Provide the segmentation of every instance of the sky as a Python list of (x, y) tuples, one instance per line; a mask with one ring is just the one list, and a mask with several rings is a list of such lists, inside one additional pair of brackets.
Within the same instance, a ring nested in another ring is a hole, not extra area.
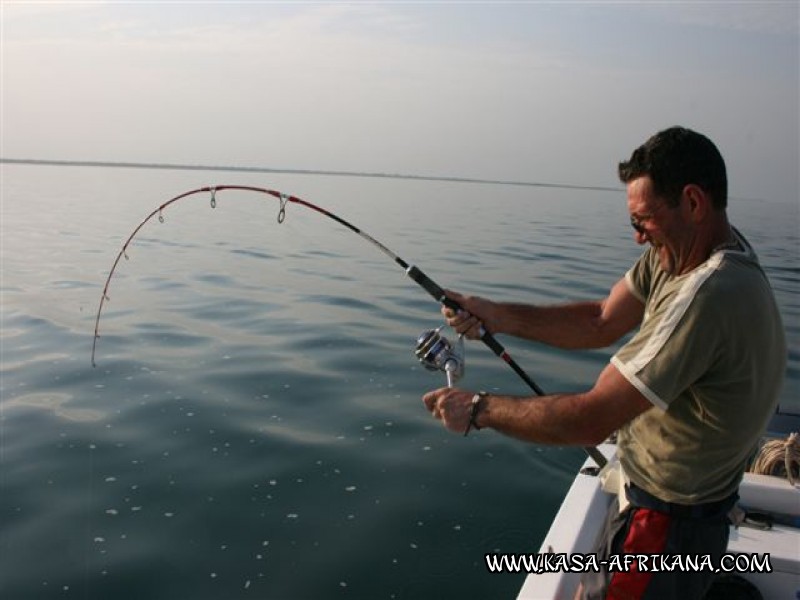
[(117, 161), (377, 172), (616, 186), (616, 164), (655, 132), (678, 123), (704, 133), (716, 142), (728, 162), (731, 196), (797, 202), (800, 197), (800, 1), (741, 2), (147, 2), (23, 2), (0, 0), (0, 158)]

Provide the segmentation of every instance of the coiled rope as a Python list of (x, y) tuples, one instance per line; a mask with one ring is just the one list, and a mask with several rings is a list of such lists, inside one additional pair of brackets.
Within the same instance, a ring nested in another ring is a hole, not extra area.
[(792, 432), (785, 440), (777, 439), (766, 442), (761, 448), (749, 470), (754, 473), (786, 477), (793, 486), (800, 477), (800, 443), (797, 432)]

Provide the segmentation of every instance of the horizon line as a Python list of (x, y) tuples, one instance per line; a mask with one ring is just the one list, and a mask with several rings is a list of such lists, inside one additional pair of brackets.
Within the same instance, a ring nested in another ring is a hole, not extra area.
[(418, 181), (430, 181), (490, 185), (507, 185), (511, 186), (610, 192), (619, 193), (625, 190), (620, 187), (600, 186), (514, 180), (474, 178), (454, 176), (428, 175), (330, 170), (300, 169), (263, 167), (198, 165), (167, 163), (152, 163), (109, 161), (0, 158), (0, 164), (10, 164), (69, 167), (91, 167), (178, 170), (263, 173), (305, 175), (396, 179)]

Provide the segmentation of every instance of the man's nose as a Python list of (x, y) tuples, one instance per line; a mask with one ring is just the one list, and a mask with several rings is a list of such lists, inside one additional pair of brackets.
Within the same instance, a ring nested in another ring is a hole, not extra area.
[(641, 245), (646, 243), (649, 239), (646, 233), (635, 230), (634, 233), (634, 238), (637, 244)]

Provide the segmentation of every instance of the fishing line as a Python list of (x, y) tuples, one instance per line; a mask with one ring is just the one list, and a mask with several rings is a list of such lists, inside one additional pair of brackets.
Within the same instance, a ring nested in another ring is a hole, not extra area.
[[(207, 186), (188, 191), (171, 198), (156, 208), (137, 225), (123, 244), (106, 279), (102, 292), (96, 317), (91, 357), (93, 367), (97, 366), (95, 360), (101, 315), (106, 302), (110, 301), (109, 289), (112, 278), (122, 258), (128, 259), (127, 249), (141, 229), (156, 216), (161, 223), (165, 223), (164, 210), (173, 204), (185, 198), (199, 194), (210, 193), (210, 208), (215, 208), (217, 204), (217, 193), (221, 191), (243, 191), (266, 194), (279, 200), (278, 224), (282, 224), (286, 217), (286, 208), (289, 203), (302, 205), (337, 222), (376, 247), (405, 271), (408, 276), (433, 297), (436, 301), (453, 310), (459, 310), (463, 307), (457, 302), (446, 296), (442, 288), (417, 267), (408, 263), (376, 239), (336, 214), (301, 198), (266, 188), (238, 185), (222, 185), (218, 186)], [(480, 339), (493, 353), (504, 361), (539, 396), (545, 395), (544, 391), (517, 363), (491, 333), (481, 328)], [(601, 467), (606, 463), (605, 458), (594, 448), (586, 447), (586, 451)]]

